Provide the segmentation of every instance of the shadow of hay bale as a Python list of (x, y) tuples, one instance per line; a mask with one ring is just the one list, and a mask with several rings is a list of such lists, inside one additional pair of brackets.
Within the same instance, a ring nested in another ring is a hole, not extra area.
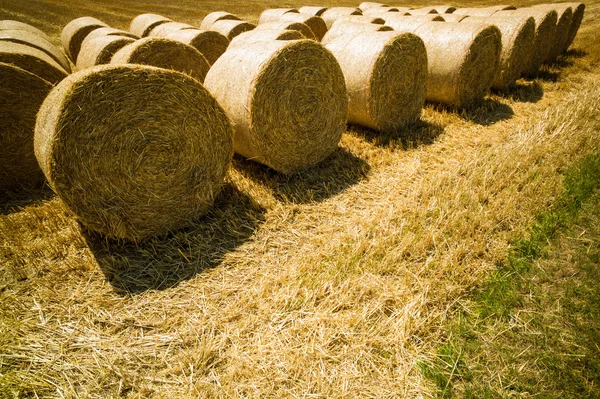
[(406, 150), (417, 148), (424, 146), (433, 144), (440, 135), (445, 131), (441, 125), (433, 123), (423, 119), (420, 119), (399, 130), (391, 132), (380, 132), (358, 125), (349, 126), (349, 130), (366, 141), (374, 145), (381, 147), (388, 147), (399, 148)]
[(459, 110), (458, 114), (461, 118), (483, 126), (489, 126), (501, 121), (508, 120), (514, 116), (514, 111), (510, 106), (492, 98), (487, 97), (481, 101), (466, 108)]
[(258, 205), (249, 197), (230, 184), (226, 184), (209, 213), (192, 226), (172, 233), (164, 237), (155, 237), (138, 244), (108, 239), (81, 226), (82, 233), (106, 279), (117, 292), (134, 294), (152, 290), (163, 290), (177, 285), (208, 269), (217, 267), (222, 261), (225, 255), (248, 240), (264, 220), (264, 209)]
[(542, 87), (539, 82), (534, 80), (535, 81), (518, 81), (515, 87), (513, 87), (506, 91), (494, 91), (494, 95), (495, 94), (502, 98), (509, 99), (514, 101), (521, 102), (536, 103), (543, 98), (544, 91)]
[(30, 187), (19, 190), (4, 192), (0, 195), (0, 215), (5, 215), (19, 211), (21, 208), (38, 204), (53, 197), (54, 193), (48, 185), (42, 182), (38, 187)]
[(354, 155), (345, 149), (339, 147), (330, 156), (315, 166), (298, 172), (292, 175), (283, 175), (261, 164), (247, 160), (240, 156), (235, 155), (233, 165), (241, 174), (250, 179), (257, 181), (272, 190), (274, 197), (280, 201), (296, 204), (322, 201), (339, 193), (366, 178), (370, 170), (370, 165), (364, 160)]

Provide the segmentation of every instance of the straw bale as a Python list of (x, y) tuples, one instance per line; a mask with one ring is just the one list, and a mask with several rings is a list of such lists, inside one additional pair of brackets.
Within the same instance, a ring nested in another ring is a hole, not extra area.
[(446, 23), (447, 22), (452, 22), (456, 23), (460, 22), (465, 19), (470, 17), (467, 15), (457, 14), (451, 13), (453, 14), (444, 14), (442, 15)]
[(385, 7), (389, 7), (389, 5), (375, 2), (363, 2), (357, 7), (363, 11), (363, 13), (366, 9), (371, 8)]
[(282, 21), (278, 22), (269, 22), (258, 25), (254, 30), (294, 30), (300, 32), (305, 38), (310, 39), (316, 40), (316, 37), (310, 28), (306, 24), (297, 22), (291, 22)]
[(327, 31), (327, 27), (324, 21), (321, 17), (302, 14), (292, 13), (287, 13), (281, 16), (281, 21), (292, 22), (298, 22), (306, 24), (311, 30), (315, 36), (318, 41), (320, 41)]
[(529, 66), (523, 73), (528, 76), (534, 76), (547, 58), (551, 48), (551, 44), (554, 40), (556, 27), (558, 18), (555, 10), (547, 10), (536, 8), (523, 8), (515, 10), (498, 11), (498, 16), (509, 16), (507, 15), (533, 17), (536, 24), (536, 29), (533, 53)]
[(38, 35), (29, 31), (23, 30), (0, 30), (0, 41), (4, 41), (13, 42), (33, 47), (44, 52), (60, 65), (65, 71), (70, 72), (71, 70), (71, 64), (65, 55), (62, 50), (49, 41)]
[(408, 31), (414, 30), (424, 24), (431, 22), (443, 22), (445, 21), (444, 17), (436, 13), (437, 14), (428, 14), (409, 16), (396, 15), (392, 15), (386, 18), (386, 25), (391, 27), (395, 30)]
[(403, 15), (408, 15), (410, 8), (408, 7), (381, 7), (377, 8), (373, 7), (374, 8), (369, 8), (362, 12), (364, 16), (378, 16), (383, 18), (390, 13), (397, 14), (399, 13)]
[(0, 30), (24, 30), (36, 34), (41, 37), (48, 41), (51, 41), (50, 37), (43, 31), (29, 24), (18, 21), (12, 20), (0, 20)]
[(332, 153), (336, 148), (346, 125), (348, 109), (348, 102), (343, 73), (333, 55), (321, 45), (311, 40), (278, 41), (274, 40), (228, 50), (213, 66), (206, 77), (205, 86), (216, 98), (233, 121), (234, 129), (234, 150), (246, 158), (265, 164), (282, 173), (290, 174), (318, 163)]
[(263, 11), (260, 16), (258, 21), (258, 25), (269, 22), (276, 22), (280, 20), (283, 15), (289, 13), (293, 13), (298, 14), (299, 10), (292, 8), (276, 8), (274, 9), (268, 9)]
[(234, 38), (229, 45), (228, 50), (240, 47), (246, 47), (255, 43), (276, 40), (296, 40), (305, 39), (304, 35), (298, 31), (294, 30), (260, 30), (256, 29), (251, 31), (243, 33)]
[(164, 37), (169, 33), (181, 30), (192, 29), (199, 29), (191, 25), (185, 23), (173, 22), (166, 22), (155, 27), (148, 33), (147, 37)]
[(132, 21), (129, 28), (130, 32), (138, 37), (142, 38), (147, 36), (155, 27), (163, 23), (172, 22), (172, 20), (160, 15), (147, 13), (136, 16)]
[(80, 70), (92, 67), (96, 65), (108, 64), (116, 52), (126, 46), (134, 42), (136, 40), (128, 37), (113, 35), (96, 37), (90, 40), (85, 40), (80, 50), (76, 65), (77, 69)]
[(12, 64), (18, 67), (36, 75), (52, 84), (56, 84), (67, 76), (68, 74), (58, 63), (44, 52), (33, 47), (23, 44), (5, 41), (0, 41), (0, 62), (5, 63)]
[(347, 22), (355, 22), (364, 23), (379, 24), (381, 25), (386, 24), (384, 18), (376, 16), (352, 15), (350, 16), (344, 16), (339, 18), (335, 20), (332, 26), (335, 26), (335, 24)]
[(433, 7), (422, 7), (424, 8), (413, 9), (409, 10), (410, 15), (421, 15), (434, 14), (438, 14), (438, 11)]
[(425, 101), (427, 76), (427, 56), (423, 41), (412, 33), (380, 32), (364, 32), (359, 35), (340, 35), (325, 46), (338, 60), (344, 75), (349, 98), (348, 122), (381, 131), (394, 131), (418, 119)]
[(38, 185), (43, 181), (44, 177), (35, 157), (33, 143), (34, 131), (37, 113), (42, 103), (52, 88), (51, 84), (36, 75), (14, 65), (0, 62), (0, 192)]
[(569, 40), (571, 27), (573, 19), (573, 11), (570, 5), (565, 6), (557, 4), (541, 4), (531, 7), (533, 8), (545, 10), (555, 10), (558, 16), (554, 39), (548, 55), (545, 61), (550, 61), (556, 59), (564, 50), (568, 40)]
[(452, 13), (458, 15), (481, 16), (489, 16), (499, 11), (514, 10), (517, 8), (511, 5), (497, 5), (495, 6), (484, 7), (470, 8), (458, 8)]
[(564, 44), (563, 51), (566, 51), (570, 47), (574, 40), (576, 36), (582, 21), (584, 14), (585, 8), (585, 4), (581, 3), (560, 3), (556, 6), (570, 6), (573, 11), (572, 23), (570, 28), (568, 37)]
[(111, 60), (111, 64), (135, 64), (146, 65), (178, 71), (193, 77), (202, 83), (210, 67), (206, 58), (197, 50), (193, 47), (177, 41), (163, 38), (155, 38), (147, 37), (136, 41), (125, 46), (115, 53)]
[(454, 12), (457, 8), (453, 6), (449, 5), (434, 5), (436, 6), (431, 6), (429, 7), (433, 9), (438, 12), (436, 13), (443, 14), (449, 14)]
[(130, 32), (109, 27), (100, 28), (96, 29), (88, 34), (82, 43), (82, 47), (85, 46), (85, 40), (91, 40), (97, 37), (106, 36), (117, 36), (128, 37), (134, 39), (139, 39), (140, 37), (135, 35)]
[(184, 74), (159, 68), (132, 65), (122, 66), (109, 65), (90, 68), (70, 76), (54, 88), (42, 105), (36, 124), (34, 141), (35, 155), (52, 189), (84, 225), (109, 237), (138, 241), (151, 236), (161, 235), (189, 225), (209, 209), (223, 184), (232, 157), (232, 128), (222, 108), (201, 84)]
[(219, 20), (212, 25), (209, 29), (220, 33), (226, 37), (231, 41), (233, 38), (242, 33), (255, 29), (257, 27), (253, 24), (249, 23), (245, 21), (233, 20)]
[(200, 24), (200, 29), (207, 30), (211, 29), (212, 25), (218, 21), (225, 20), (231, 20), (240, 21), (241, 19), (235, 15), (224, 11), (216, 11), (210, 13), (204, 17)]
[(91, 32), (96, 29), (109, 26), (107, 24), (93, 17), (80, 17), (69, 22), (63, 29), (61, 33), (61, 42), (64, 50), (73, 63), (75, 63), (82, 43), (86, 36)]
[(304, 6), (297, 9), (303, 14), (317, 16), (322, 16), (322, 15), (328, 8), (328, 7), (308, 6)]
[(204, 56), (211, 66), (227, 49), (230, 42), (225, 36), (218, 32), (209, 30), (191, 29), (186, 29), (169, 33), (164, 37), (167, 39), (173, 40), (192, 46)]
[(333, 7), (326, 10), (321, 16), (325, 22), (329, 30), (337, 18), (344, 16), (351, 15), (362, 15), (361, 9), (350, 7)]
[(471, 23), (492, 24), (499, 28), (502, 35), (502, 49), (500, 57), (500, 63), (492, 83), (492, 88), (503, 90), (513, 86), (522, 73), (530, 64), (533, 51), (535, 36), (535, 21), (532, 17), (520, 16), (503, 16), (493, 15), (489, 17), (470, 17), (464, 20), (463, 23)]
[(339, 36), (350, 36), (359, 34), (363, 32), (384, 32), (393, 30), (390, 26), (377, 24), (373, 24), (360, 22), (341, 22), (333, 25), (328, 31), (321, 41), (321, 43), (325, 45), (333, 40)]

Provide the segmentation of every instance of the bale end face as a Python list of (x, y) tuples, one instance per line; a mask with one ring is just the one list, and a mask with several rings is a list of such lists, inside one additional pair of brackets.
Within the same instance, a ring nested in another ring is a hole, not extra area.
[(82, 43), (88, 34), (97, 28), (109, 27), (107, 24), (93, 17), (82, 17), (71, 21), (64, 27), (61, 33), (61, 42), (65, 51), (71, 60), (75, 63)]

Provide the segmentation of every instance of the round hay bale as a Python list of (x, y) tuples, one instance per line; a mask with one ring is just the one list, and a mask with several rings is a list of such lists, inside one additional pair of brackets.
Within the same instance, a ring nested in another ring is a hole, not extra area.
[(69, 22), (63, 29), (61, 35), (61, 41), (63, 48), (73, 63), (75, 63), (82, 43), (86, 36), (91, 32), (96, 29), (104, 27), (109, 27), (107, 24), (93, 17), (80, 17)]
[(364, 32), (359, 35), (342, 35), (329, 42), (326, 46), (338, 60), (344, 75), (349, 98), (348, 122), (381, 131), (393, 131), (419, 119), (425, 100), (427, 76), (427, 59), (426, 50), (422, 40), (412, 33), (397, 34), (396, 32)]
[(118, 36), (114, 35), (112, 36), (104, 36), (96, 37), (91, 40), (86, 39), (80, 50), (76, 65), (77, 69), (80, 70), (92, 67), (98, 65), (108, 64), (116, 52), (126, 46), (134, 42), (136, 40), (129, 37)]
[(364, 12), (366, 9), (371, 8), (385, 7), (389, 7), (389, 5), (375, 2), (362, 2), (358, 7), (360, 10)]
[(157, 26), (148, 33), (147, 37), (166, 37), (169, 33), (181, 30), (194, 29), (199, 29), (191, 25), (185, 23), (173, 22), (167, 22)]
[(517, 8), (511, 5), (499, 5), (495, 6), (484, 7), (470, 8), (459, 8), (454, 11), (453, 14), (461, 15), (478, 16), (489, 16), (499, 11), (511, 10), (515, 10)]
[(438, 11), (433, 7), (422, 7), (424, 8), (412, 9), (407, 12), (411, 14), (409, 15), (421, 15), (434, 14), (438, 14)]
[(381, 17), (385, 19), (385, 16), (389, 14), (389, 13), (396, 14), (400, 13), (404, 15), (409, 12), (409, 7), (379, 7), (377, 8), (373, 7), (365, 10), (362, 15), (367, 16), (376, 16)]
[(456, 23), (460, 22), (469, 17), (468, 15), (454, 14), (444, 14), (442, 15), (446, 23), (447, 22), (451, 22)]
[(210, 30), (213, 24), (218, 21), (225, 20), (231, 20), (240, 21), (241, 19), (235, 15), (224, 11), (218, 11), (207, 14), (203, 19), (200, 24), (200, 29), (206, 30)]
[(161, 38), (153, 38), (147, 37), (136, 41), (122, 48), (114, 54), (111, 60), (111, 64), (135, 64), (146, 65), (178, 71), (186, 74), (202, 82), (211, 66), (206, 59), (199, 51), (192, 47), (183, 43), (173, 40)]
[(46, 33), (39, 29), (29, 24), (18, 21), (12, 20), (0, 20), (0, 30), (22, 30), (30, 32), (35, 34), (43, 38), (48, 41), (51, 41), (50, 37)]
[(564, 7), (569, 6), (572, 8), (573, 12), (572, 22), (567, 40), (566, 40), (563, 48), (563, 52), (567, 50), (573, 42), (576, 36), (584, 15), (585, 8), (585, 4), (581, 3), (563, 3), (559, 5)]
[(274, 9), (268, 9), (263, 11), (260, 16), (258, 21), (258, 25), (269, 22), (275, 22), (279, 21), (284, 14), (290, 13), (294, 13), (298, 14), (300, 12), (294, 8), (276, 8)]
[(329, 7), (308, 6), (303, 6), (298, 9), (302, 15), (303, 14), (317, 16), (321, 16), (328, 8)]
[(571, 6), (566, 6), (550, 4), (541, 4), (531, 7), (533, 8), (545, 10), (555, 10), (558, 16), (554, 39), (548, 55), (545, 61), (551, 61), (556, 59), (563, 51), (567, 42), (569, 39), (570, 31), (573, 19), (573, 12)]
[(502, 50), (500, 56), (500, 63), (492, 83), (492, 88), (500, 90), (504, 90), (515, 85), (516, 80), (520, 77), (523, 70), (529, 67), (533, 52), (535, 36), (535, 21), (532, 17), (520, 16), (498, 16), (493, 15), (489, 17), (470, 17), (464, 20), (463, 23), (469, 23), (492, 24), (499, 28), (502, 35)]
[(336, 148), (346, 125), (348, 109), (348, 102), (343, 73), (333, 55), (321, 45), (311, 40), (277, 41), (277, 40), (252, 44), (247, 47), (229, 50), (214, 64), (206, 78), (205, 87), (215, 96), (233, 122), (234, 128), (234, 150), (245, 157), (264, 164), (282, 173), (290, 174), (318, 163), (332, 153)]
[(160, 15), (147, 13), (136, 16), (132, 21), (129, 28), (130, 32), (140, 38), (147, 37), (150, 32), (157, 26), (168, 22), (172, 22), (172, 20)]
[(379, 32), (394, 31), (391, 27), (386, 25), (372, 24), (365, 23), (361, 22), (342, 22), (333, 25), (328, 31), (321, 41), (322, 44), (325, 45), (333, 40), (339, 36), (350, 36), (360, 34), (363, 32)]
[(36, 75), (14, 65), (0, 62), (0, 192), (25, 187), (32, 187), (41, 183), (44, 177), (35, 157), (33, 141), (37, 113), (42, 103), (52, 88), (51, 84)]
[(386, 25), (391, 27), (395, 30), (406, 31), (411, 31), (419, 27), (424, 24), (432, 22), (443, 22), (445, 21), (444, 17), (438, 14), (424, 14), (422, 15), (409, 16), (395, 15), (389, 16), (386, 20)]
[(215, 31), (195, 29), (186, 29), (169, 33), (164, 37), (167, 39), (173, 40), (192, 46), (204, 56), (211, 66), (227, 49), (230, 42), (224, 35)]
[(97, 37), (106, 36), (118, 36), (127, 37), (138, 40), (140, 37), (133, 34), (127, 31), (117, 29), (109, 27), (104, 28), (100, 28), (96, 29), (88, 34), (82, 43), (81, 47), (84, 47), (87, 40), (91, 40)]
[(557, 14), (555, 10), (547, 10), (536, 8), (523, 8), (515, 10), (498, 11), (498, 16), (520, 16), (533, 17), (536, 24), (536, 30), (533, 53), (530, 61), (529, 68), (522, 72), (528, 76), (535, 76), (543, 63), (548, 57), (550, 46), (554, 39), (557, 21)]
[(53, 89), (41, 107), (35, 130), (35, 154), (44, 173), (54, 191), (85, 226), (110, 237), (137, 241), (152, 236), (165, 234), (188, 225), (207, 212), (223, 184), (232, 157), (232, 128), (222, 108), (201, 84), (184, 74), (158, 68), (130, 66), (100, 66), (75, 73)]
[(305, 39), (304, 35), (298, 31), (294, 30), (258, 30), (256, 29), (251, 31), (243, 33), (234, 38), (229, 45), (228, 50), (242, 47), (243, 48), (255, 43), (276, 40), (298, 40)]
[(378, 24), (382, 25), (385, 24), (385, 20), (383, 18), (376, 16), (352, 15), (350, 16), (344, 16), (339, 18), (334, 22), (332, 26), (334, 26), (339, 23), (350, 22), (369, 23), (374, 24)]
[(416, 28), (398, 26), (396, 30), (401, 32), (406, 31), (414, 33), (422, 39), (427, 50), (428, 63), (427, 100), (459, 107), (468, 105), (482, 99), (491, 86), (498, 65), (501, 48), (501, 34), (498, 28), (492, 25), (457, 23), (427, 22)]
[(0, 41), (0, 62), (5, 63), (12, 64), (18, 67), (36, 75), (52, 84), (56, 84), (67, 76), (68, 74), (60, 65), (44, 52), (33, 47), (26, 45), (12, 42)]
[(67, 58), (59, 48), (49, 41), (38, 35), (29, 31), (23, 30), (0, 30), (0, 41), (8, 41), (30, 46), (42, 51), (52, 58), (56, 62), (67, 72), (71, 72), (71, 65)]
[(327, 27), (324, 21), (321, 17), (301, 14), (293, 13), (287, 13), (281, 16), (281, 21), (292, 22), (297, 22), (306, 24), (311, 30), (315, 36), (318, 41), (320, 41), (327, 31)]
[(450, 14), (454, 12), (457, 8), (453, 6), (449, 5), (437, 5), (435, 6), (431, 6), (432, 10), (433, 8), (437, 13), (442, 14)]
[(344, 16), (353, 15), (362, 15), (361, 9), (350, 7), (333, 7), (326, 10), (321, 16), (325, 22), (329, 30), (337, 18)]
[(310, 39), (316, 40), (316, 36), (314, 34), (307, 25), (303, 23), (293, 22), (279, 21), (281, 22), (269, 22), (258, 25), (254, 30), (290, 30), (294, 30), (300, 32), (305, 38)]
[(256, 28), (256, 26), (250, 23), (244, 21), (234, 20), (219, 20), (211, 26), (210, 30), (218, 32), (227, 37), (230, 41), (239, 34), (252, 30)]

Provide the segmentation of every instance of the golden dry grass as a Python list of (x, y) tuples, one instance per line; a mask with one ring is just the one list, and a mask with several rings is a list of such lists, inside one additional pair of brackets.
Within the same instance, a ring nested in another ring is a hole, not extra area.
[[(266, 167), (236, 158), (225, 189), (208, 215), (189, 229), (136, 246), (109, 241), (82, 231), (61, 203), (47, 191), (9, 199), (0, 210), (0, 397), (126, 397), (130, 398), (257, 397), (428, 397), (429, 387), (416, 366), (418, 360), (427, 359), (444, 336), (443, 324), (473, 288), (477, 287), (507, 255), (508, 240), (526, 229), (538, 211), (551, 205), (562, 185), (562, 171), (583, 157), (599, 151), (600, 64), (600, 2), (587, 3), (586, 15), (572, 52), (541, 72), (540, 80), (522, 81), (509, 95), (490, 95), (481, 105), (460, 111), (427, 105), (420, 122), (394, 135), (381, 135), (370, 130), (352, 127), (344, 135), (339, 149), (321, 165), (292, 177), (280, 176)], [(224, 9), (255, 22), (261, 10), (275, 5), (257, 1), (240, 3), (180, 1), (177, 6), (155, 1), (77, 3), (44, 0), (8, 3), (0, 13), (0, 18), (22, 19), (46, 30), (56, 42), (62, 25), (80, 15), (92, 15), (124, 30), (133, 16), (151, 11), (185, 23), (198, 23), (207, 12)], [(335, 5), (358, 5), (345, 0)], [(277, 6), (299, 6), (285, 1)]]

